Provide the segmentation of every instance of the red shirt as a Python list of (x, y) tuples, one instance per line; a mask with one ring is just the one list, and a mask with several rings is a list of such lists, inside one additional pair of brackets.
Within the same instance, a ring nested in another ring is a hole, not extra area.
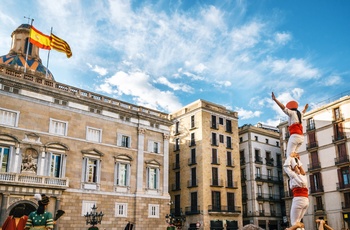
[(304, 187), (296, 187), (292, 189), (293, 195), (293, 197), (308, 197), (308, 189)]
[(295, 134), (303, 135), (303, 129), (302, 124), (298, 123), (293, 123), (295, 124), (290, 125), (288, 128), (290, 135)]

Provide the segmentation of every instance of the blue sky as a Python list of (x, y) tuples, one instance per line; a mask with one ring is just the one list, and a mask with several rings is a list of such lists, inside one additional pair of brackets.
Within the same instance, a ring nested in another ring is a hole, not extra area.
[[(8, 54), (11, 44), (11, 33), (20, 25), (29, 21), (24, 16), (34, 18), (34, 26), (43, 33), (49, 34), (52, 26), (53, 33), (68, 42), (73, 52), (73, 57), (69, 59), (62, 53), (51, 51), (49, 68), (57, 81), (131, 103), (170, 113), (198, 99), (202, 99), (216, 103), (238, 112), (239, 116), (239, 125), (261, 123), (278, 126), (280, 119), (285, 120), (285, 116), (270, 98), (272, 90), (283, 104), (293, 99), (298, 101), (301, 109), (308, 102), (312, 110), (331, 98), (336, 98), (350, 90), (349, 76), (350, 46), (350, 1), (303, 0), (261, 0), (257, 1), (193, 0), (132, 1), (124, 0), (113, 1), (103, 0), (62, 0), (58, 1), (44, 0), (14, 0), (3, 3), (0, 9), (0, 55)], [(42, 63), (47, 64), (47, 50), (40, 50)]]

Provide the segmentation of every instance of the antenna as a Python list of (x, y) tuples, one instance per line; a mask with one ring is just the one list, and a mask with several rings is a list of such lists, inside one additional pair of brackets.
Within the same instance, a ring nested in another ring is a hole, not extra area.
[(30, 19), (31, 21), (31, 25), (33, 22), (35, 20), (29, 17), (24, 16), (24, 18), (28, 19), (28, 24), (30, 24)]

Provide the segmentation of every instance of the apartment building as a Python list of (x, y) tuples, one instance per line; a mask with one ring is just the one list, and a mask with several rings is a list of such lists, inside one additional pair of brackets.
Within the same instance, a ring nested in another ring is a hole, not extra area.
[(282, 159), (280, 147), (279, 132), (278, 128), (258, 123), (256, 126), (250, 125), (245, 125), (239, 128), (239, 140), (240, 162), (241, 172), (242, 194), (243, 220), (243, 224), (254, 224), (265, 229), (281, 229), (283, 225), (282, 218), (285, 214), (285, 206), (282, 199), (283, 195), (283, 184)]
[[(35, 193), (44, 193), (50, 197), (49, 211), (55, 213), (59, 208), (66, 212), (57, 223), (55, 229), (87, 229), (85, 214), (92, 211), (92, 207), (96, 204), (97, 212), (103, 212), (104, 216), (98, 228), (111, 230), (122, 229), (130, 222), (134, 225), (134, 229), (166, 229), (165, 215), (169, 213), (168, 173), (169, 157), (170, 122), (167, 114), (140, 106), (138, 106), (57, 82), (51, 73), (41, 63), (38, 48), (28, 42), (29, 25), (25, 24), (18, 27), (12, 34), (12, 46), (9, 54), (0, 57), (0, 212), (0, 222), (1, 224), (16, 206), (25, 204), (27, 215), (38, 207), (33, 197)], [(28, 59), (24, 58), (28, 43), (30, 45)]]
[(171, 215), (175, 217), (176, 221), (175, 226), (183, 226), (183, 229), (225, 229), (230, 230), (242, 228), (241, 199), (241, 187), (239, 161), (238, 130), (238, 117), (236, 112), (228, 110), (225, 107), (202, 100), (198, 100), (171, 114), (170, 118), (173, 123), (171, 130), (170, 148), (169, 159), (170, 164), (169, 181), (170, 185), (169, 190), (171, 197)]
[[(320, 218), (324, 218), (333, 229), (350, 229), (350, 177), (349, 168), (350, 164), (349, 157), (350, 141), (349, 137), (350, 119), (350, 96), (348, 94), (317, 108), (313, 109), (305, 114), (303, 123), (305, 140), (299, 152), (304, 168), (307, 172), (309, 187), (309, 197), (310, 205), (304, 217), (305, 229), (316, 229), (315, 219)], [(282, 150), (285, 154), (286, 145), (289, 136), (286, 122), (279, 124), (281, 138), (283, 143)], [(288, 186), (287, 176), (284, 184), (285, 188), (287, 215), (289, 214), (292, 196)]]

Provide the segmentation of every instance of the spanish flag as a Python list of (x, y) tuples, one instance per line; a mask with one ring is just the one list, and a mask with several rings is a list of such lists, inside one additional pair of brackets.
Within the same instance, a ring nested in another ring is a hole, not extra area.
[(57, 50), (57, 51), (66, 53), (68, 59), (69, 58), (73, 55), (72, 54), (70, 47), (67, 42), (63, 40), (55, 35), (51, 33), (51, 48)]
[(51, 45), (51, 40), (50, 36), (44, 34), (36, 29), (32, 26), (31, 25), (30, 34), (30, 42), (36, 46), (42, 49), (45, 49), (50, 50), (51, 48), (50, 43)]

